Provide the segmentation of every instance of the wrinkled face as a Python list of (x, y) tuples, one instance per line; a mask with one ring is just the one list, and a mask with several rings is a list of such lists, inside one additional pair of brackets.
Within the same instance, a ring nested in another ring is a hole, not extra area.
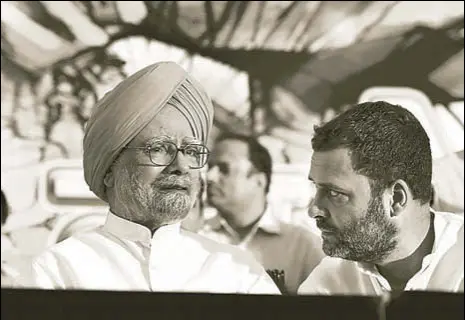
[(384, 190), (379, 190), (372, 195), (368, 177), (356, 173), (352, 168), (350, 155), (347, 149), (342, 148), (329, 151), (319, 152), (313, 152), (309, 179), (314, 182), (317, 192), (310, 206), (309, 211), (310, 216), (316, 219), (317, 226), (322, 231), (323, 249), (327, 255), (343, 258), (349, 260), (375, 263), (381, 261), (394, 250), (397, 244), (396, 238), (398, 233), (397, 227), (390, 219), (387, 208), (388, 204), (383, 199)]
[(250, 202), (249, 198), (255, 194), (255, 188), (259, 187), (254, 181), (255, 177), (252, 174), (252, 164), (249, 159), (248, 148), (247, 144), (242, 141), (228, 139), (217, 143), (210, 158), (209, 165), (209, 170), (207, 176), (207, 194), (209, 203), (217, 209), (226, 211), (233, 211), (236, 206), (241, 206), (245, 203)]
[[(199, 169), (191, 169), (187, 158), (182, 152), (178, 152), (175, 160), (168, 166), (153, 166), (148, 153), (141, 149), (124, 149), (112, 168), (114, 179), (115, 208), (122, 208), (134, 221), (146, 225), (158, 226), (177, 222), (184, 219), (194, 204), (200, 188), (200, 174)], [(193, 134), (187, 121), (175, 108), (165, 108), (129, 143), (127, 147), (140, 147), (153, 146), (159, 141), (170, 141), (181, 147), (187, 144), (200, 142), (193, 138)]]

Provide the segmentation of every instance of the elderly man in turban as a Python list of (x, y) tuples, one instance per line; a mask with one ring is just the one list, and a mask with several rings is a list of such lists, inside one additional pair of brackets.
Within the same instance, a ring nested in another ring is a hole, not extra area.
[(49, 289), (78, 289), (194, 292), (279, 294), (277, 287), (261, 266), (250, 255), (231, 246), (223, 245), (181, 229), (180, 224), (193, 206), (200, 187), (200, 169), (206, 164), (209, 152), (205, 145), (213, 120), (213, 107), (209, 98), (198, 82), (174, 62), (159, 62), (144, 68), (123, 81), (97, 103), (85, 128), (83, 162), (85, 179), (91, 190), (100, 198), (109, 204), (109, 213), (103, 226), (95, 230), (73, 236), (50, 248), (39, 256), (33, 263), (33, 286)]

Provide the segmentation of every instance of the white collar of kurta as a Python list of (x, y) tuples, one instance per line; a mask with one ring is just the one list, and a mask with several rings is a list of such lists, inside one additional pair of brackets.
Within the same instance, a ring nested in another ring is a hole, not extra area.
[[(256, 225), (252, 230), (255, 230), (259, 228), (266, 232), (273, 234), (281, 234), (281, 222), (274, 214), (272, 210), (270, 205), (267, 205), (265, 211), (261, 217), (258, 221)], [(232, 229), (224, 218), (223, 218), (218, 214), (216, 214), (215, 217), (210, 220), (210, 224), (213, 230), (217, 230), (222, 227), (229, 231)]]
[(120, 238), (135, 242), (140, 242), (149, 245), (158, 239), (179, 238), (181, 228), (181, 222), (163, 226), (156, 230), (152, 237), (152, 231), (144, 226), (122, 218), (109, 211), (105, 222), (103, 226), (104, 230), (115, 235)]
[[(422, 269), (424, 269), (429, 265), (431, 261), (433, 256), (437, 253), (445, 253), (455, 242), (457, 238), (457, 233), (453, 233), (449, 234), (444, 232), (447, 226), (447, 222), (443, 216), (432, 209), (429, 209), (434, 216), (433, 226), (435, 237), (432, 252), (423, 258)], [(378, 274), (377, 268), (373, 264), (361, 262), (356, 262), (361, 271), (370, 274)]]

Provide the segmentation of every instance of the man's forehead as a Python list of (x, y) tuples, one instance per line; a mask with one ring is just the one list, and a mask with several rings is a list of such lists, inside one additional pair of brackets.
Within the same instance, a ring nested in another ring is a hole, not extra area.
[(142, 131), (135, 137), (134, 141), (141, 143), (148, 144), (161, 141), (168, 141), (172, 142), (176, 144), (191, 144), (195, 143), (196, 144), (202, 143), (202, 141), (192, 135), (184, 135), (186, 134), (181, 132), (177, 133), (173, 132), (168, 132), (164, 130), (152, 130), (150, 131)]
[(156, 140), (165, 140), (175, 142), (191, 143), (192, 142), (199, 142), (198, 138), (194, 137), (192, 133), (184, 132), (176, 132), (165, 130), (164, 131), (162, 127), (161, 130), (152, 131), (148, 136)]
[(344, 148), (339, 148), (334, 150), (324, 151), (317, 151), (313, 152), (311, 161), (311, 165), (320, 168), (327, 170), (335, 171), (341, 173), (348, 173), (353, 172), (352, 163), (349, 151)]
[(361, 176), (353, 170), (350, 155), (347, 149), (334, 149), (336, 150), (318, 152), (316, 151), (313, 153), (311, 163), (309, 175), (309, 179), (314, 181), (315, 183), (324, 184), (332, 184), (341, 185), (341, 187), (347, 187), (354, 182), (360, 180)]
[(177, 125), (173, 122), (178, 120), (176, 119), (169, 123), (161, 123), (155, 119), (150, 124), (143, 128), (143, 130), (137, 135), (135, 140), (142, 142), (146, 142), (153, 139), (168, 140), (177, 143), (201, 143), (200, 139), (195, 137), (193, 131), (188, 124), (182, 125)]

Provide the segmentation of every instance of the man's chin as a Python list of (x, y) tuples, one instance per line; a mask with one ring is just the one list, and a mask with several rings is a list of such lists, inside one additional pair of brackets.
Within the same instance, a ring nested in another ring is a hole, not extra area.
[(191, 195), (191, 191), (188, 189), (177, 189), (173, 188), (171, 189), (162, 189), (158, 191), (161, 193), (161, 194), (169, 196), (170, 195), (182, 194), (185, 195)]
[(367, 253), (359, 254), (361, 253), (356, 253), (346, 249), (332, 247), (328, 247), (323, 245), (323, 251), (327, 256), (351, 261), (369, 263), (377, 263), (383, 259), (379, 255)]
[(170, 190), (163, 190), (165, 191), (159, 193), (154, 197), (155, 201), (169, 204), (181, 201), (184, 202), (189, 203), (193, 201), (194, 198), (195, 200), (195, 195), (193, 195), (191, 191), (180, 189), (172, 189)]
[(189, 214), (189, 210), (180, 209), (176, 210), (159, 210), (162, 208), (157, 208), (158, 210), (156, 211), (154, 210), (152, 214), (156, 215), (152, 217), (154, 221), (158, 221), (158, 224), (162, 225), (178, 223), (178, 222), (182, 222), (188, 215)]
[(327, 256), (345, 259), (349, 256), (350, 256), (350, 252), (346, 249), (334, 242), (334, 238), (333, 241), (328, 241), (328, 239), (323, 239), (323, 243), (322, 247), (323, 251)]
[(359, 261), (355, 259), (349, 254), (347, 254), (340, 251), (334, 250), (327, 250), (323, 249), (323, 253), (324, 252), (326, 256), (336, 258), (353, 261)]
[(164, 224), (169, 225), (175, 224), (177, 223), (181, 223), (186, 218), (188, 214), (183, 215), (181, 214), (169, 219), (165, 220)]
[(180, 193), (171, 194), (168, 196), (162, 196), (153, 201), (152, 206), (152, 210), (153, 214), (162, 215), (166, 217), (172, 217), (178, 219), (178, 217), (182, 218), (188, 215), (190, 211), (193, 206), (194, 202), (190, 196), (182, 192), (178, 192)]

